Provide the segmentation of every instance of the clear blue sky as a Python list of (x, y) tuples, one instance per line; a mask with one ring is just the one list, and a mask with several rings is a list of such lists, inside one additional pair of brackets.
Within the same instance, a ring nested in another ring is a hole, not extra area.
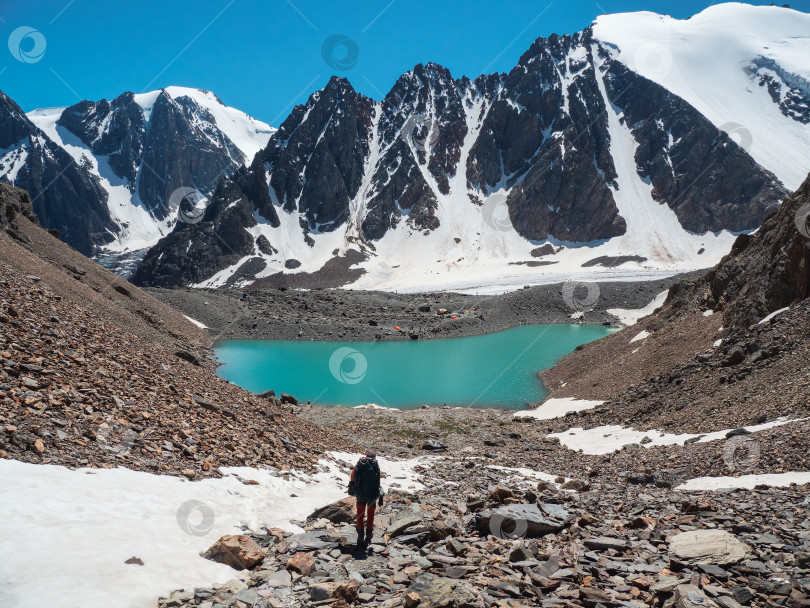
[[(363, 0), (355, 1), (287, 0), (149, 0), (130, 2), (119, 0), (0, 0), (0, 30), (4, 43), (21, 25), (39, 30), (46, 41), (45, 52), (37, 62), (23, 63), (13, 56), (6, 44), (0, 45), (0, 87), (27, 111), (40, 107), (69, 105), (81, 99), (110, 99), (127, 90), (138, 92), (174, 85), (211, 89), (226, 103), (277, 126), (293, 106), (324, 85), (333, 73), (348, 77), (357, 90), (379, 100), (401, 74), (421, 62), (435, 61), (449, 68), (454, 77), (509, 70), (536, 37), (580, 31), (600, 14), (650, 9), (684, 19), (713, 3), (695, 0), (664, 0), (652, 3), (635, 0), (504, 0), (492, 3), (481, 0)], [(337, 34), (344, 35), (326, 55), (337, 68), (324, 59), (324, 42)], [(23, 51), (32, 51), (36, 41), (31, 36), (22, 40)], [(791, 5), (800, 10), (808, 0), (798, 0)]]

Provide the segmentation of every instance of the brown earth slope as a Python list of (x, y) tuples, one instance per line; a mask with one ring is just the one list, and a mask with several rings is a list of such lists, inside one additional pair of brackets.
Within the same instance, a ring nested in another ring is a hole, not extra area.
[(19, 208), (13, 219), (4, 222), (0, 231), (0, 457), (72, 466), (120, 466), (198, 478), (217, 474), (218, 465), (241, 465), (310, 468), (322, 450), (352, 448), (353, 444), (294, 416), (277, 398), (259, 398), (215, 376), (215, 364), (206, 357), (207, 336), (175, 310), (90, 261), (29, 221), (19, 207), (27, 201), (17, 190), (0, 184), (0, 199)]
[[(740, 235), (729, 255), (704, 277), (685, 281), (672, 287), (663, 308), (635, 325), (574, 352), (542, 376), (554, 397), (565, 396), (608, 400), (604, 406), (581, 415), (578, 425), (629, 424), (641, 428), (663, 428), (698, 432), (725, 428), (786, 415), (803, 416), (810, 414), (810, 250), (810, 237), (797, 227), (796, 218), (810, 203), (810, 177), (754, 235)], [(768, 314), (790, 306), (790, 310), (760, 323)], [(642, 330), (650, 333), (648, 338), (631, 342)]]

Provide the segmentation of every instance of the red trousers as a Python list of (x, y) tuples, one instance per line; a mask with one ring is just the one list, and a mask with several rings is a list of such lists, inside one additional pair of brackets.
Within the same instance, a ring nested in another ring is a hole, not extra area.
[(356, 528), (359, 530), (363, 529), (364, 525), (364, 519), (366, 519), (366, 514), (367, 512), (366, 530), (373, 530), (374, 521), (374, 517), (376, 509), (376, 501), (368, 505), (362, 504), (358, 501), (357, 506), (357, 519)]

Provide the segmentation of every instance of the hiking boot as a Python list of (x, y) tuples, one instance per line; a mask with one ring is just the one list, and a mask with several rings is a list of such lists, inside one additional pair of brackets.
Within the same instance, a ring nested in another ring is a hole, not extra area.
[(364, 547), (367, 548), (371, 543), (371, 542), (373, 535), (373, 530), (371, 529), (367, 529), (365, 534)]
[(363, 529), (358, 529), (357, 532), (357, 549), (361, 549), (365, 546), (364, 531)]

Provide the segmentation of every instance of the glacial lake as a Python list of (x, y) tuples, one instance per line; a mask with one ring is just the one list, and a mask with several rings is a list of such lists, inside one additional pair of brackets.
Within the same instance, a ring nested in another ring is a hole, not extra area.
[(427, 404), (433, 406), (494, 407), (520, 409), (528, 403), (540, 400), (548, 394), (537, 375), (580, 345), (608, 335), (616, 329), (592, 325), (547, 324), (521, 326), (496, 333), (477, 336), (418, 341), (375, 342), (278, 341), (272, 340), (225, 340), (217, 342), (213, 348), (220, 362), (219, 375), (255, 394), (270, 390), (289, 393), (305, 403), (308, 399), (317, 404), (353, 406), (372, 403), (388, 407), (407, 409)]

